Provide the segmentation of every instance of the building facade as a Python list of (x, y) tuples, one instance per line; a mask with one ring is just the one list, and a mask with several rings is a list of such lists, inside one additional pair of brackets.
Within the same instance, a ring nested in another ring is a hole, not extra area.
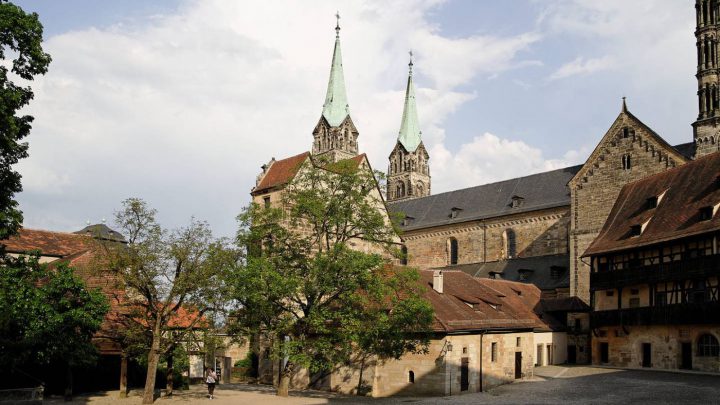
[(669, 369), (685, 369), (720, 372), (720, 355), (718, 342), (720, 338), (720, 252), (718, 245), (720, 218), (717, 214), (720, 203), (720, 154), (710, 154), (685, 165), (626, 185), (622, 190), (604, 226), (585, 254), (592, 267), (590, 285), (592, 306), (591, 323), (593, 330), (593, 363), (625, 367), (639, 367)]

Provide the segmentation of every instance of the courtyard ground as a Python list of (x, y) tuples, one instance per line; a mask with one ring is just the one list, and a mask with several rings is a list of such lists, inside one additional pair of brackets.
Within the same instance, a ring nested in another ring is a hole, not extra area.
[[(213, 401), (206, 398), (204, 386), (193, 386), (189, 391), (181, 391), (171, 398), (160, 398), (154, 403), (161, 405), (208, 403), (215, 405), (244, 404), (278, 404), (287, 405), (334, 404), (455, 404), (552, 404), (561, 403), (584, 404), (649, 403), (658, 404), (720, 404), (720, 376), (689, 373), (676, 373), (642, 370), (623, 370), (578, 366), (572, 367), (550, 366), (535, 369), (534, 379), (501, 386), (484, 393), (475, 393), (449, 397), (428, 397), (416, 398), (404, 397), (373, 399), (343, 396), (316, 391), (294, 391), (289, 398), (277, 398), (272, 387), (259, 385), (229, 384), (219, 386)], [(140, 392), (133, 391), (128, 399), (118, 399), (115, 392), (79, 397), (71, 403), (78, 404), (107, 405), (140, 405)], [(52, 399), (46, 403), (68, 404), (60, 399)]]

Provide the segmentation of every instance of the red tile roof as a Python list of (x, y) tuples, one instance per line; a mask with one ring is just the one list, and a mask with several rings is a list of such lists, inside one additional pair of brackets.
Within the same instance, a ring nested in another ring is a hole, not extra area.
[(485, 329), (497, 330), (508, 329), (531, 329), (541, 331), (548, 331), (559, 325), (552, 325), (541, 318), (535, 311), (540, 309), (540, 290), (533, 285), (503, 280), (487, 279), (478, 279), (460, 271), (443, 271), (443, 294), (439, 293), (432, 288), (434, 270), (421, 270), (421, 280), (428, 288), (424, 296), (433, 306), (435, 313), (434, 330), (441, 332), (467, 331)]
[(22, 228), (17, 234), (6, 240), (0, 241), (0, 244), (4, 245), (8, 253), (25, 253), (39, 250), (43, 256), (50, 256), (63, 257), (79, 253), (88, 250), (92, 239), (88, 236), (68, 233)]
[[(720, 153), (713, 153), (681, 166), (656, 174), (626, 185), (622, 189), (602, 230), (584, 254), (586, 256), (634, 248), (713, 231), (720, 229), (720, 214), (713, 215), (710, 220), (700, 220), (700, 210), (704, 207), (711, 207), (720, 203)], [(646, 227), (639, 236), (632, 236), (630, 232), (632, 226), (642, 225), (647, 222)], [(665, 193), (656, 208), (650, 208), (647, 199), (660, 196), (664, 191)]]
[(277, 186), (283, 185), (293, 178), (297, 173), (300, 167), (310, 155), (309, 151), (304, 153), (284, 159), (276, 161), (268, 168), (268, 171), (257, 186), (253, 189), (253, 193), (270, 189)]

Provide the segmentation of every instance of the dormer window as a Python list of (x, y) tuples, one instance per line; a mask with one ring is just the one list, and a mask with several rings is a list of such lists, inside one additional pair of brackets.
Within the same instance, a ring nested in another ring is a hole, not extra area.
[(515, 195), (511, 198), (511, 205), (510, 203), (511, 208), (518, 208), (522, 206), (525, 199), (519, 196)]
[(452, 207), (451, 209), (450, 218), (454, 218), (453, 219), (458, 217), (460, 211), (462, 211), (462, 209), (457, 207)]
[(518, 280), (521, 281), (526, 281), (533, 272), (533, 270), (529, 269), (519, 269), (518, 272), (519, 275)]
[(637, 237), (641, 235), (642, 231), (642, 225), (632, 225), (630, 228), (630, 237)]
[(407, 226), (410, 225), (415, 218), (410, 216), (408, 216), (406, 215), (401, 222), (402, 227), (403, 226)]
[(712, 219), (713, 218), (714, 210), (712, 206), (706, 206), (708, 207), (704, 207), (700, 208), (699, 213), (699, 220), (702, 221), (708, 221)]
[(492, 279), (501, 279), (501, 273), (499, 272), (492, 271), (490, 272), (489, 273), (489, 278)]
[(646, 205), (648, 209), (653, 209), (657, 207), (658, 206), (659, 198), (656, 196), (654, 196), (649, 198), (648, 197)]

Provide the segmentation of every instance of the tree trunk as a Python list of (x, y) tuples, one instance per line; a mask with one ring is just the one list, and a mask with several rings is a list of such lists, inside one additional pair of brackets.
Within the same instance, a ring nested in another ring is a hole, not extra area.
[(128, 392), (127, 381), (127, 373), (128, 361), (127, 356), (124, 352), (121, 356), (120, 373), (120, 389), (119, 398), (123, 398), (127, 397)]
[(285, 397), (289, 397), (289, 390), (292, 371), (291, 363), (288, 361), (285, 366), (281, 372), (277, 390), (277, 396)]
[(172, 396), (174, 387), (174, 374), (173, 365), (174, 361), (172, 352), (169, 353), (167, 360), (167, 371), (166, 382), (167, 380), (166, 387), (166, 396)]
[(146, 381), (144, 389), (143, 399), (142, 404), (152, 404), (154, 401), (154, 395), (156, 378), (157, 368), (159, 362), (160, 352), (160, 346), (161, 334), (160, 321), (156, 319), (156, 324), (153, 333), (151, 349), (148, 355), (148, 363)]
[(362, 356), (362, 358), (359, 373), (359, 379), (357, 388), (356, 393), (356, 395), (362, 395), (363, 389), (363, 376), (365, 365), (365, 356)]
[(72, 401), (73, 393), (73, 377), (71, 365), (68, 362), (66, 372), (66, 385), (64, 393), (64, 400), (67, 401)]

